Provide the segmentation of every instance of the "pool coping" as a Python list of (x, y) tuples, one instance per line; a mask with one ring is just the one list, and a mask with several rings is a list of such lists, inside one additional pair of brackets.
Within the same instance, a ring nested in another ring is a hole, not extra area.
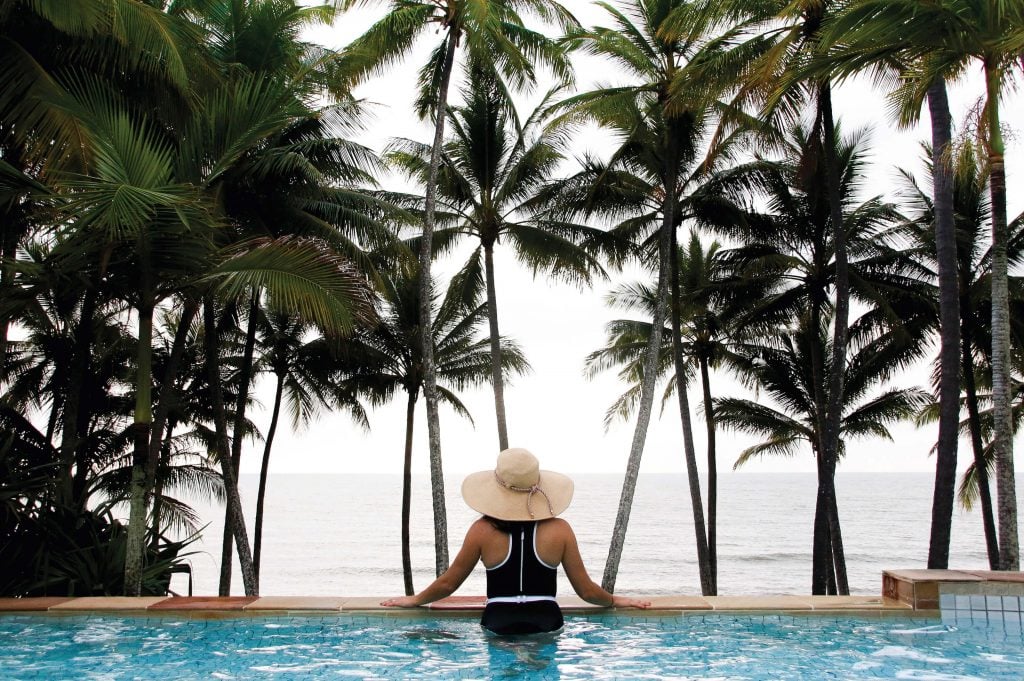
[[(919, 617), (934, 618), (940, 616), (940, 594), (974, 593), (1024, 596), (1024, 572), (997, 572), (970, 570), (909, 570), (884, 570), (881, 595), (826, 596), (792, 595), (753, 596), (695, 596), (691, 595), (651, 596), (652, 607), (648, 609), (608, 608), (589, 604), (574, 596), (560, 596), (557, 601), (567, 614), (593, 615), (619, 614), (631, 616), (742, 615), (800, 615), (844, 617)], [(79, 615), (100, 614), (151, 615), (212, 619), (246, 616), (282, 616), (344, 614), (414, 616), (477, 616), (484, 606), (484, 596), (454, 596), (420, 608), (385, 608), (379, 604), (384, 597), (307, 596), (223, 597), (171, 597), (68, 597), (0, 598), (0, 616), (31, 613)]]

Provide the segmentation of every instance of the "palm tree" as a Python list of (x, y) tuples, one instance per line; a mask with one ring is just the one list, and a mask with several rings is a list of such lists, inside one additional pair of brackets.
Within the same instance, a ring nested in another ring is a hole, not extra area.
[[(54, 106), (55, 94), (68, 92), (84, 70), (103, 77), (123, 92), (185, 92), (189, 73), (203, 73), (197, 37), (189, 24), (136, 0), (83, 0), (77, 3), (29, 2), (22, 0), (4, 0), (0, 5), (0, 149), (5, 175), (19, 175), (25, 180), (10, 199), (0, 206), (0, 298), (5, 298), (13, 285), (13, 264), (38, 218), (38, 198), (32, 192), (42, 188), (34, 181), (58, 170), (80, 169), (82, 161), (80, 131), (74, 116), (61, 106)], [(5, 353), (10, 319), (0, 315), (0, 359)]]
[(936, 0), (925, 3), (906, 1), (891, 3), (865, 2), (858, 6), (851, 20), (864, 26), (860, 39), (870, 44), (905, 44), (905, 59), (922, 69), (922, 76), (908, 84), (908, 89), (922, 89), (939, 80), (962, 73), (971, 62), (980, 62), (985, 73), (986, 99), (980, 127), (990, 172), (992, 247), (992, 276), (993, 390), (996, 422), (995, 453), (998, 498), (1000, 569), (1019, 569), (1019, 551), (1011, 417), (1011, 378), (1009, 298), (1007, 280), (1007, 247), (1008, 243), (1004, 157), (1005, 149), (1000, 122), (999, 99), (1017, 65), (1024, 40), (1024, 8), (1018, 3), (994, 2), (973, 2), (969, 0)]
[(261, 352), (255, 364), (256, 372), (271, 372), (276, 380), (271, 420), (265, 436), (254, 522), (253, 564), (255, 573), (259, 577), (262, 551), (262, 532), (270, 455), (277, 430), (282, 407), (286, 401), (293, 429), (310, 422), (322, 408), (345, 409), (357, 424), (368, 429), (369, 425), (364, 409), (347, 385), (342, 382), (339, 373), (344, 364), (339, 355), (339, 340), (327, 338), (299, 316), (279, 311), (260, 315), (258, 347)]
[[(999, 562), (998, 540), (988, 482), (991, 449), (985, 446), (978, 399), (978, 375), (988, 376), (991, 352), (991, 340), (986, 319), (991, 319), (991, 292), (990, 269), (992, 260), (985, 236), (991, 214), (987, 197), (987, 175), (980, 163), (973, 145), (964, 144), (951, 149), (952, 157), (942, 160), (943, 173), (952, 170), (953, 186), (957, 277), (959, 354), (961, 383), (957, 391), (958, 399), (962, 388), (965, 394), (958, 402), (956, 414), (958, 422), (961, 407), (966, 407), (967, 417), (957, 428), (967, 433), (972, 444), (973, 460), (960, 482), (960, 500), (968, 506), (974, 498), (980, 498), (988, 558), (992, 569), (997, 569)], [(906, 227), (906, 233), (924, 265), (930, 269), (937, 250), (933, 242), (939, 237), (930, 230), (939, 208), (930, 195), (919, 186), (911, 174), (904, 170), (903, 175), (913, 213)], [(1022, 261), (1024, 216), (1020, 216), (1010, 224), (1009, 260), (1015, 263)], [(1019, 307), (1020, 301), (1016, 278), (1010, 278), (1011, 308)], [(1015, 343), (1020, 333), (1020, 315), (1012, 314)], [(931, 419), (936, 414), (930, 409), (922, 413), (922, 419)], [(935, 169), (932, 163), (927, 170), (934, 175)]]
[[(378, 327), (360, 334), (345, 344), (345, 352), (351, 363), (350, 376), (341, 386), (352, 393), (364, 395), (375, 405), (386, 403), (401, 389), (406, 395), (406, 433), (403, 470), (402, 537), (402, 558), (405, 594), (414, 594), (410, 548), (411, 468), (414, 420), (416, 404), (424, 383), (419, 297), (421, 289), (413, 266), (406, 266), (384, 276), (381, 294), (387, 308)], [(440, 398), (461, 415), (473, 421), (457, 393), (465, 388), (482, 384), (492, 378), (491, 340), (474, 338), (488, 314), (486, 303), (478, 306), (472, 298), (467, 300), (461, 287), (453, 286), (439, 306), (435, 298), (430, 302), (435, 315), (431, 327), (438, 376)], [(508, 338), (501, 338), (502, 374), (525, 373), (530, 367), (518, 346)]]
[[(570, 98), (559, 105), (568, 121), (589, 119), (613, 131), (619, 144), (607, 163), (585, 158), (583, 170), (557, 191), (569, 210), (619, 221), (613, 232), (641, 243), (637, 253), (658, 262), (658, 300), (671, 304), (672, 339), (683, 440), (702, 589), (706, 595), (715, 591), (693, 442), (680, 329), (681, 306), (674, 262), (677, 228), (695, 212), (691, 196), (698, 181), (729, 148), (734, 135), (723, 135), (702, 160), (702, 142), (718, 119), (732, 116), (733, 112), (716, 100), (719, 91), (692, 75), (710, 70), (712, 63), (723, 69), (741, 60), (729, 52), (735, 36), (731, 32), (712, 40), (704, 36), (708, 23), (698, 20), (678, 31), (669, 22), (677, 12), (692, 10), (693, 4), (680, 0), (636, 0), (624, 11), (602, 3), (614, 26), (572, 32), (565, 39), (570, 48), (608, 59), (624, 67), (636, 80), (622, 87), (602, 87)], [(616, 520), (602, 583), (608, 591), (614, 588), (651, 411), (662, 328), (667, 309), (655, 308), (640, 390), (640, 403)], [(694, 86), (671, 100), (673, 84), (685, 81)]]
[[(707, 437), (707, 519), (709, 559), (714, 582), (717, 586), (717, 431), (712, 394), (710, 369), (729, 365), (732, 357), (732, 341), (729, 320), (743, 314), (742, 308), (761, 299), (761, 293), (748, 286), (736, 287), (719, 254), (721, 246), (715, 241), (705, 248), (696, 232), (692, 232), (689, 242), (676, 259), (679, 269), (683, 346), (687, 360), (685, 382), (689, 383), (695, 370), (699, 372)], [(651, 330), (650, 322), (633, 319), (618, 319), (609, 323), (606, 346), (588, 355), (586, 362), (587, 376), (593, 376), (602, 371), (619, 367), (619, 377), (630, 386), (610, 407), (605, 416), (606, 427), (615, 419), (629, 420), (640, 399), (643, 364)], [(647, 319), (653, 317), (657, 304), (656, 287), (649, 283), (634, 283), (616, 288), (606, 297), (609, 305), (643, 313)], [(662, 398), (663, 406), (675, 390), (678, 381), (670, 374), (674, 368), (671, 343), (663, 340), (657, 376), (670, 376)], [(726, 290), (727, 280), (734, 290)]]
[(960, 381), (960, 320), (954, 216), (952, 153), (952, 123), (945, 80), (957, 77), (955, 72), (942, 73), (905, 59), (915, 47), (902, 36), (884, 45), (873, 34), (878, 23), (907, 20), (911, 25), (925, 17), (914, 12), (907, 16), (898, 3), (888, 4), (853, 2), (822, 31), (821, 41), (829, 50), (820, 65), (812, 65), (811, 70), (822, 70), (839, 78), (858, 71), (873, 70), (880, 81), (893, 74), (904, 84), (891, 94), (899, 105), (899, 123), (903, 128), (919, 121), (923, 100), (927, 99), (931, 128), (932, 194), (934, 198), (934, 227), (940, 310), (940, 370), (938, 390), (940, 407), (932, 523), (928, 563), (929, 568), (942, 569), (947, 568), (957, 459), (957, 429)]
[[(727, 235), (745, 242), (722, 255), (738, 276), (761, 278), (769, 293), (735, 323), (744, 337), (751, 334), (772, 335), (777, 328), (799, 324), (809, 329), (822, 329), (835, 310), (832, 295), (838, 275), (827, 185), (820, 176), (824, 169), (810, 161), (817, 156), (815, 133), (798, 126), (791, 129), (780, 161), (756, 160), (719, 173), (706, 189), (735, 203), (736, 209), (747, 213), (742, 223)], [(845, 237), (851, 256), (852, 294), (868, 306), (862, 323), (878, 329), (902, 327), (905, 334), (928, 323), (932, 312), (929, 290), (921, 286), (918, 267), (895, 247), (894, 235), (886, 232), (900, 217), (895, 207), (876, 198), (858, 204), (856, 194), (864, 175), (863, 137), (857, 134), (834, 151), (841, 174), (840, 189), (843, 200)], [(840, 528), (834, 495), (819, 494), (815, 528), (815, 544), (828, 543), (828, 570), (822, 572), (820, 564), (814, 571), (812, 593), (824, 593), (832, 575), (840, 592), (847, 591)], [(808, 354), (812, 371), (820, 378), (808, 385), (815, 393), (815, 417), (823, 419), (829, 404), (824, 389), (826, 360), (824, 352), (835, 350), (809, 341)], [(834, 470), (826, 465), (828, 449), (820, 442), (819, 477), (834, 477)], [(819, 489), (833, 489), (834, 480), (819, 481)], [(814, 432), (823, 437), (827, 426), (824, 419)], [(914, 352), (921, 352), (924, 341), (918, 337)], [(770, 211), (761, 213), (757, 205), (767, 205)]]
[[(715, 401), (716, 418), (721, 426), (764, 438), (761, 442), (743, 450), (733, 467), (740, 467), (752, 458), (766, 456), (793, 456), (803, 447), (808, 447), (816, 458), (822, 457), (819, 408), (814, 385), (819, 379), (811, 364), (811, 348), (817, 344), (827, 346), (830, 341), (823, 327), (815, 330), (803, 326), (776, 338), (746, 345), (738, 352), (746, 366), (745, 380), (771, 398), (778, 406), (743, 398), (722, 398)], [(886, 381), (906, 360), (901, 329), (879, 335), (855, 322), (851, 327), (851, 338), (857, 338), (846, 368), (847, 389), (842, 422), (841, 453), (845, 451), (845, 442), (855, 438), (874, 437), (891, 438), (887, 425), (911, 417), (931, 398), (926, 392), (916, 389), (892, 389), (871, 397), (875, 388)]]
[[(604, 274), (600, 264), (580, 244), (602, 241), (603, 232), (583, 225), (547, 219), (536, 211), (537, 196), (563, 159), (561, 133), (543, 127), (542, 114), (554, 91), (550, 93), (523, 124), (497, 82), (480, 69), (475, 69), (467, 89), (467, 105), (448, 110), (452, 133), (443, 150), (437, 183), (441, 227), (434, 232), (435, 250), (451, 248), (464, 236), (480, 242), (460, 271), (458, 280), (473, 288), (478, 285), (482, 269), (486, 290), (492, 363), (491, 380), (494, 391), (499, 450), (508, 449), (494, 260), (494, 248), (503, 241), (512, 248), (520, 262), (536, 271), (543, 270), (574, 283), (589, 284), (593, 273)], [(393, 141), (388, 159), (423, 184), (429, 177), (430, 146), (405, 139)]]
[[(434, 115), (434, 133), (426, 181), (422, 238), (419, 251), (420, 275), (420, 323), (423, 329), (424, 393), (427, 409), (435, 537), (435, 571), (438, 576), (448, 568), (447, 529), (441, 456), (436, 365), (430, 340), (433, 240), (437, 207), (437, 189), (450, 85), (457, 47), (464, 43), (471, 63), (491, 68), (498, 79), (519, 89), (528, 88), (534, 81), (534, 60), (550, 67), (556, 77), (568, 82), (571, 72), (570, 64), (559, 48), (543, 34), (526, 28), (518, 13), (525, 10), (563, 27), (577, 24), (573, 16), (554, 0), (502, 0), (483, 3), (460, 0), (429, 2), (422, 0), (388, 0), (388, 14), (348, 47), (351, 63), (350, 72), (359, 78), (383, 70), (406, 56), (420, 37), (436, 26), (441, 40), (420, 72), (420, 89), (416, 105), (419, 116)], [(346, 0), (350, 7), (357, 0)]]

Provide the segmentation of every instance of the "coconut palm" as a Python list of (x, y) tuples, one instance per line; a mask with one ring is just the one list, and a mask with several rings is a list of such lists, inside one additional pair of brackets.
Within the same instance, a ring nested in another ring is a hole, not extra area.
[[(811, 160), (817, 155), (815, 133), (797, 125), (791, 129), (780, 161), (755, 161), (721, 172), (707, 189), (735, 202), (737, 209), (748, 213), (739, 228), (728, 234), (745, 242), (722, 255), (738, 275), (764, 279), (768, 294), (735, 322), (742, 334), (769, 334), (798, 322), (809, 329), (822, 328), (835, 311), (832, 295), (838, 275), (829, 202), (820, 164), (807, 171)], [(857, 190), (864, 177), (863, 135), (856, 135), (842, 143), (834, 153), (840, 169), (846, 239), (851, 257), (852, 294), (867, 306), (862, 323), (877, 329), (902, 327), (905, 331), (924, 327), (934, 314), (929, 289), (921, 286), (922, 269), (898, 249), (891, 226), (901, 219), (894, 206), (875, 198), (858, 204)], [(828, 508), (835, 504), (835, 495), (818, 494), (820, 515), (816, 515), (816, 543), (823, 534), (835, 551), (834, 566), (824, 574), (815, 568), (812, 591), (821, 594), (834, 579), (840, 592), (846, 590), (838, 513)], [(828, 402), (824, 387), (825, 346), (811, 343), (807, 346), (812, 370), (822, 379), (809, 384), (816, 396), (814, 416), (824, 419)], [(828, 451), (822, 443), (819, 476), (835, 476), (826, 463)], [(923, 352), (924, 342), (920, 337), (914, 345), (914, 352)], [(815, 432), (824, 436), (826, 423), (821, 422)], [(756, 208), (760, 200), (769, 208), (765, 213)], [(818, 488), (830, 489), (834, 483), (824, 482)]]
[[(991, 318), (991, 284), (990, 277), (991, 255), (985, 235), (991, 213), (987, 196), (987, 175), (980, 163), (973, 145), (963, 144), (952, 149), (952, 156), (942, 161), (943, 169), (952, 170), (956, 243), (956, 258), (958, 287), (960, 384), (956, 415), (959, 423), (960, 408), (966, 408), (967, 418), (957, 427), (968, 434), (972, 446), (973, 460), (960, 482), (960, 500), (969, 506), (976, 497), (980, 501), (990, 568), (996, 569), (999, 563), (998, 540), (988, 482), (990, 448), (985, 446), (987, 439), (983, 436), (978, 397), (978, 375), (988, 384), (991, 340), (986, 320)], [(909, 171), (902, 170), (908, 203), (913, 212), (906, 226), (907, 234), (924, 264), (930, 269), (934, 269), (936, 235), (930, 229), (938, 209), (930, 194), (922, 189)], [(1019, 216), (1010, 226), (1009, 261), (1018, 264), (1022, 258), (1024, 216)], [(1020, 306), (1019, 281), (1010, 277), (1011, 308)], [(1012, 315), (1015, 345), (1020, 333), (1020, 316)], [(925, 420), (934, 417), (934, 411), (928, 410), (921, 415)], [(935, 173), (934, 164), (928, 164), (927, 172)], [(934, 155), (927, 148), (929, 159)]]
[[(498, 83), (484, 71), (476, 68), (467, 88), (467, 104), (448, 110), (452, 133), (443, 150), (437, 184), (441, 226), (434, 232), (435, 250), (446, 250), (468, 237), (480, 242), (460, 271), (459, 280), (477, 287), (482, 270), (487, 294), (488, 323), (491, 342), (492, 372), (499, 450), (508, 449), (494, 259), (495, 248), (500, 242), (508, 245), (522, 264), (577, 284), (590, 284), (593, 274), (605, 274), (598, 261), (579, 245), (603, 241), (606, 233), (587, 226), (543, 217), (534, 206), (539, 193), (562, 161), (560, 132), (543, 128), (542, 112), (555, 92), (550, 92), (524, 123), (512, 109)], [(388, 159), (423, 184), (429, 177), (430, 146), (405, 139), (393, 141)]]
[[(634, 78), (631, 84), (619, 87), (603, 87), (572, 97), (559, 105), (568, 120), (589, 119), (614, 131), (620, 144), (608, 163), (585, 159), (584, 169), (560, 190), (570, 209), (621, 221), (613, 231), (644, 243), (642, 257), (658, 257), (658, 300), (668, 301), (671, 289), (673, 352), (682, 425), (702, 592), (709, 595), (715, 588), (712, 576), (683, 369), (678, 286), (674, 279), (675, 230), (685, 219), (680, 204), (694, 178), (700, 175), (701, 141), (721, 110), (703, 83), (697, 83), (684, 100), (681, 95), (671, 108), (667, 107), (671, 86), (689, 69), (719, 62), (730, 40), (710, 41), (702, 34), (707, 24), (698, 22), (678, 32), (667, 24), (674, 12), (692, 6), (681, 0), (636, 0), (624, 11), (602, 3), (614, 27), (574, 31), (565, 38), (569, 47), (611, 60), (625, 68)], [(608, 558), (602, 581), (603, 588), (613, 591), (649, 421), (665, 310), (659, 307), (655, 310), (644, 369), (638, 415)]]
[[(350, 72), (360, 77), (383, 71), (406, 56), (419, 39), (434, 28), (442, 36), (420, 73), (420, 85), (416, 107), (420, 117), (434, 116), (434, 133), (426, 181), (422, 237), (419, 252), (421, 295), (420, 323), (423, 328), (424, 391), (430, 445), (431, 473), (435, 536), (435, 571), (438, 576), (448, 568), (447, 531), (438, 413), (438, 394), (430, 329), (432, 313), (430, 306), (432, 286), (431, 265), (437, 204), (437, 187), (450, 85), (458, 45), (464, 44), (470, 63), (490, 68), (499, 80), (521, 91), (534, 83), (535, 62), (549, 67), (557, 78), (568, 82), (571, 72), (570, 64), (560, 49), (543, 34), (525, 27), (518, 12), (527, 11), (562, 28), (577, 24), (573, 16), (554, 0), (504, 0), (481, 3), (465, 0), (426, 2), (422, 0), (389, 0), (388, 14), (348, 47), (351, 63)], [(347, 5), (357, 4), (355, 0), (348, 0)]]
[[(406, 595), (414, 593), (410, 549), (411, 467), (414, 421), (417, 400), (424, 385), (424, 373), (418, 299), (421, 289), (413, 266), (407, 266), (384, 276), (381, 296), (387, 308), (378, 327), (360, 334), (343, 346), (351, 364), (343, 389), (364, 396), (374, 405), (386, 404), (401, 389), (406, 395), (406, 432), (403, 472), (402, 529), (402, 563)], [(436, 297), (430, 302), (435, 314), (431, 330), (439, 380), (439, 397), (459, 415), (472, 419), (457, 393), (466, 388), (482, 384), (492, 378), (491, 340), (476, 338), (479, 328), (487, 318), (487, 308), (471, 298), (467, 300), (460, 286), (450, 288), (445, 300), (438, 304)], [(530, 368), (519, 347), (508, 338), (501, 338), (502, 374), (523, 373)]]
[[(752, 35), (760, 56), (745, 66), (735, 101), (741, 105), (756, 104), (778, 130), (800, 120), (809, 100), (814, 102), (812, 131), (817, 155), (815, 164), (822, 166), (821, 178), (827, 189), (827, 206), (834, 233), (836, 272), (832, 352), (838, 353), (831, 362), (842, 366), (848, 343), (850, 283), (841, 191), (841, 170), (835, 152), (837, 148), (836, 121), (833, 113), (831, 74), (827, 71), (808, 75), (803, 67), (820, 52), (821, 29), (833, 18), (837, 6), (833, 3), (808, 0), (793, 2), (781, 0), (728, 0), (723, 3), (703, 3), (700, 13), (711, 15), (706, 19), (740, 24)], [(833, 505), (835, 493), (831, 471), (836, 465), (844, 372), (832, 372), (832, 383), (824, 387), (830, 409), (820, 414), (825, 420), (822, 432), (825, 455), (820, 459), (826, 473), (820, 480), (819, 493), (828, 508)], [(842, 555), (842, 545), (837, 518), (831, 521), (832, 544), (822, 525), (815, 538), (815, 593), (823, 586), (831, 555)], [(670, 22), (672, 26), (685, 25), (692, 13), (678, 13)], [(845, 574), (838, 574), (842, 592), (846, 591)]]
[(268, 372), (273, 374), (275, 381), (274, 399), (270, 421), (265, 437), (254, 521), (253, 566), (258, 578), (260, 571), (262, 544), (262, 532), (270, 455), (279, 423), (282, 406), (287, 406), (293, 428), (298, 428), (312, 421), (322, 408), (347, 411), (357, 424), (368, 429), (369, 425), (364, 408), (352, 391), (342, 380), (340, 372), (344, 366), (339, 345), (343, 341), (327, 338), (308, 322), (296, 315), (279, 311), (261, 315), (259, 323), (258, 356), (255, 367), (257, 372)]
[(957, 76), (973, 62), (981, 63), (985, 75), (986, 97), (980, 129), (990, 171), (992, 250), (993, 262), (992, 275), (993, 387), (996, 428), (995, 451), (998, 498), (1000, 569), (1016, 570), (1019, 566), (1019, 554), (1012, 432), (1010, 421), (1010, 324), (1007, 279), (1007, 247), (1008, 243), (1004, 157), (1005, 149), (1001, 127), (999, 101), (1003, 91), (1013, 79), (1024, 43), (1024, 8), (1018, 3), (939, 0), (926, 3), (903, 1), (893, 3), (861, 2), (855, 6), (847, 22), (859, 28), (856, 46), (903, 44), (903, 57), (920, 69), (921, 75), (905, 84), (910, 98), (936, 81)]
[[(722, 398), (714, 401), (718, 422), (723, 427), (761, 437), (762, 441), (742, 451), (733, 468), (740, 467), (752, 458), (767, 456), (792, 456), (806, 446), (816, 458), (822, 457), (819, 408), (814, 386), (818, 378), (811, 365), (811, 348), (816, 344), (827, 346), (830, 340), (823, 327), (816, 331), (802, 325), (793, 331), (765, 341), (747, 344), (737, 353), (746, 366), (745, 381), (772, 399), (776, 406), (743, 398)], [(851, 338), (856, 338), (846, 370), (847, 388), (842, 422), (843, 444), (839, 451), (845, 452), (845, 442), (858, 438), (873, 437), (891, 438), (887, 425), (909, 418), (931, 398), (927, 393), (918, 389), (892, 389), (875, 395), (876, 391), (906, 359), (902, 330), (879, 334), (855, 323), (851, 327)]]
[[(713, 580), (717, 586), (717, 460), (715, 420), (710, 369), (728, 366), (732, 356), (729, 320), (741, 314), (743, 306), (755, 304), (761, 297), (756, 280), (737, 287), (719, 257), (720, 246), (716, 241), (705, 248), (696, 232), (692, 232), (688, 243), (676, 259), (679, 270), (683, 348), (687, 360), (685, 382), (689, 384), (695, 370), (699, 372), (707, 437), (707, 518), (709, 558)], [(644, 314), (646, 319), (618, 319), (608, 323), (607, 345), (587, 356), (586, 371), (588, 377), (613, 368), (619, 368), (619, 377), (630, 387), (611, 406), (604, 417), (606, 427), (615, 420), (629, 420), (639, 403), (644, 360), (651, 330), (649, 319), (653, 317), (657, 304), (656, 285), (638, 282), (618, 287), (606, 297), (609, 305)], [(676, 389), (671, 342), (662, 340), (658, 377), (669, 377), (662, 399), (663, 406)], [(733, 289), (725, 289), (727, 280)]]
[(940, 405), (933, 514), (928, 564), (930, 568), (947, 568), (957, 453), (956, 425), (958, 418), (960, 371), (958, 356), (960, 351), (958, 293), (952, 168), (950, 164), (952, 139), (952, 123), (945, 81), (957, 78), (957, 71), (936, 72), (912, 61), (913, 44), (902, 37), (884, 45), (873, 35), (875, 22), (908, 20), (912, 24), (926, 17), (916, 13), (900, 16), (899, 3), (879, 7), (878, 3), (853, 2), (822, 30), (821, 40), (828, 53), (819, 63), (811, 65), (810, 70), (833, 74), (837, 79), (858, 71), (873, 71), (877, 81), (897, 80), (904, 84), (891, 93), (899, 108), (898, 123), (903, 128), (919, 121), (923, 100), (927, 98), (932, 138), (932, 187), (936, 256), (940, 309), (940, 373), (938, 389)]

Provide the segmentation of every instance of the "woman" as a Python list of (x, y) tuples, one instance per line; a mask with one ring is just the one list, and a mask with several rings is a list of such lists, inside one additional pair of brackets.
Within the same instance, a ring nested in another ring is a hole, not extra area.
[(417, 595), (383, 600), (383, 606), (412, 607), (426, 604), (449, 596), (464, 582), (479, 560), (487, 570), (487, 600), (481, 621), (482, 626), (498, 635), (554, 632), (563, 625), (562, 613), (555, 599), (557, 566), (562, 565), (575, 592), (587, 602), (608, 607), (650, 607), (650, 602), (611, 594), (591, 580), (584, 566), (573, 530), (567, 522), (556, 517), (568, 507), (573, 493), (573, 481), (566, 476), (540, 469), (536, 458), (526, 449), (514, 448), (499, 453), (495, 470), (468, 475), (462, 486), (462, 497), (471, 508), (484, 515), (469, 528), (462, 547), (447, 571)]

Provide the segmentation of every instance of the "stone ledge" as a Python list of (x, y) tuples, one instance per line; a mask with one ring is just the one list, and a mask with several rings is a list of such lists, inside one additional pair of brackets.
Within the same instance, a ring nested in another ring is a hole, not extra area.
[(242, 610), (249, 611), (340, 611), (346, 599), (339, 597), (292, 597), (273, 596), (269, 597), (260, 597), (253, 602), (243, 606)]
[(164, 597), (79, 597), (48, 607), (49, 611), (131, 611), (146, 610), (158, 603), (168, 599)]

